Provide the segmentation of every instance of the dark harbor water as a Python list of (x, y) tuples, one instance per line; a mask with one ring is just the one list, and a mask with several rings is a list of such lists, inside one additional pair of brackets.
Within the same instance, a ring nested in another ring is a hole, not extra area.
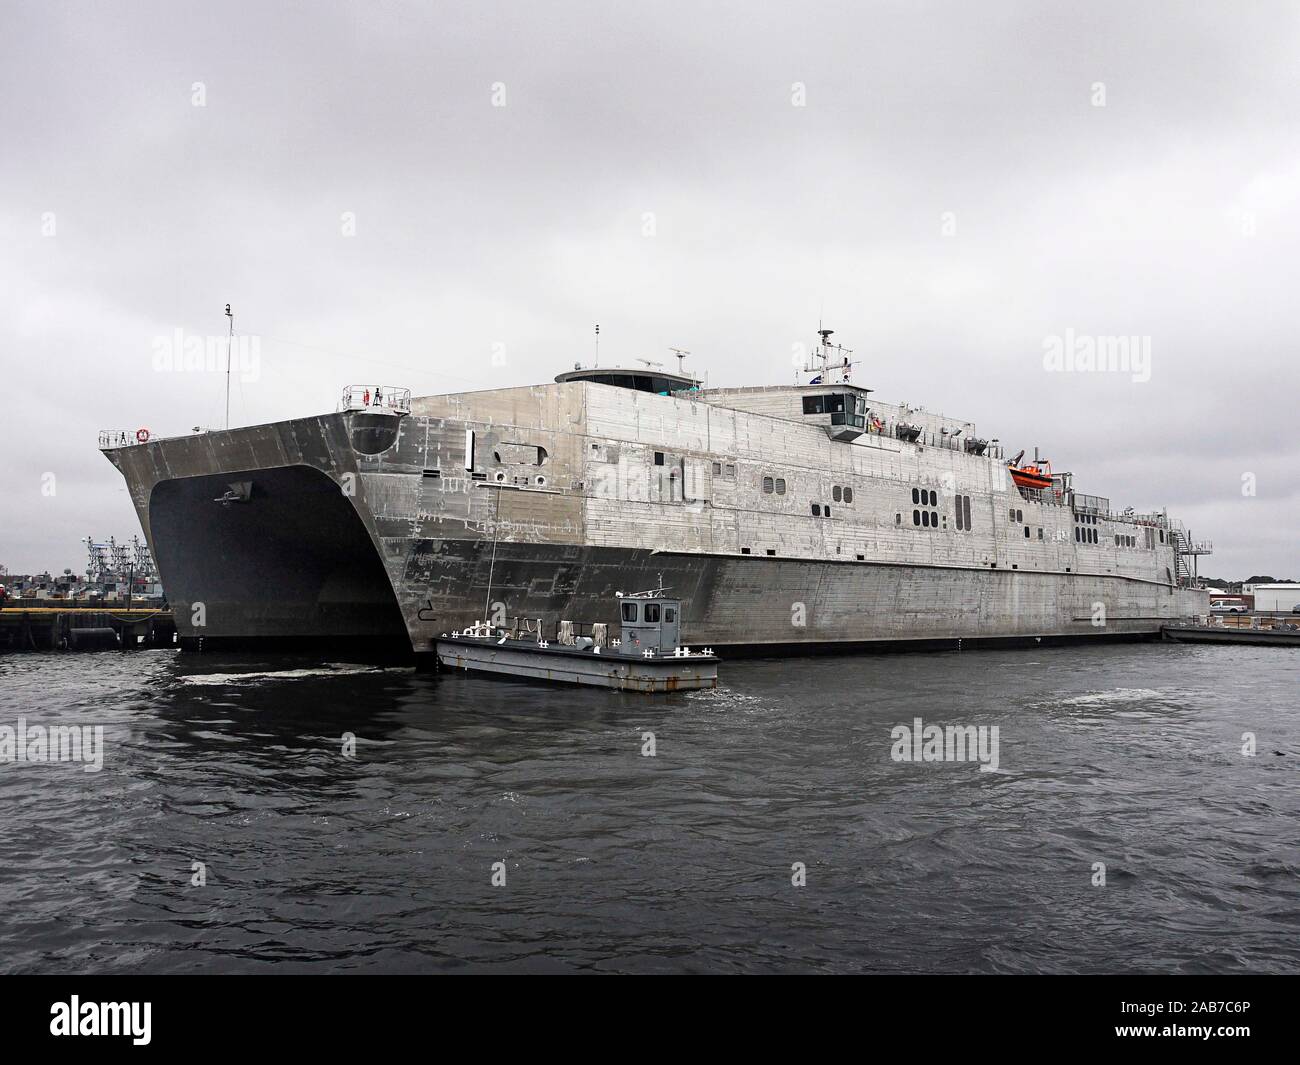
[[(104, 725), (102, 770), (36, 761), (0, 764), (0, 969), (10, 972), (459, 971), (1296, 972), (1300, 967), (1300, 655), (1273, 648), (1150, 645), (1029, 651), (724, 662), (724, 690), (653, 698), (300, 660), (182, 656), (174, 652), (20, 655), (0, 658), (0, 726)], [(891, 729), (919, 717), (927, 724), (999, 726), (999, 764), (893, 761)], [(1255, 734), (1258, 754), (1243, 756), (1243, 733)], [(356, 736), (354, 759), (342, 754), (345, 733)]]

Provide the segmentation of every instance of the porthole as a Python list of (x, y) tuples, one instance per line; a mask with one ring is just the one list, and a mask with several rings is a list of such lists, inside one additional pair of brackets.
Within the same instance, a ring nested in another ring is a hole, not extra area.
[(843, 502), (850, 505), (853, 501), (853, 491), (851, 487), (846, 486), (843, 490)]

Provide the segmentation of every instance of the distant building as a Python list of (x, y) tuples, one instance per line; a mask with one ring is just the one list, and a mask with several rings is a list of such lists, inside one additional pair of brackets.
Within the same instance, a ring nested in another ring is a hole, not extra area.
[(1244, 587), (1254, 595), (1256, 609), (1262, 611), (1289, 612), (1300, 605), (1300, 583), (1248, 584)]

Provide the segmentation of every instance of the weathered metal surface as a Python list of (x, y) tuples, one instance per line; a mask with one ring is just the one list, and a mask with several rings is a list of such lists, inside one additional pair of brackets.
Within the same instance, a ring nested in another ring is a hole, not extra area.
[[(498, 602), (507, 615), (610, 622), (609, 596), (664, 582), (683, 602), (683, 622), (692, 642), (780, 646), (941, 639), (1157, 634), (1163, 622), (1204, 610), (1206, 593), (1179, 587), (1172, 535), (1135, 517), (1079, 516), (1070, 508), (1023, 497), (995, 457), (924, 443), (967, 423), (907, 410), (928, 435), (911, 444), (873, 431), (851, 442), (830, 440), (826, 426), (797, 414), (802, 389), (727, 390), (667, 397), (582, 381), (414, 399), (387, 449), (370, 455), (377, 438), (354, 411), (125, 447), (106, 452), (124, 474), (184, 636), (257, 637), (290, 634), (407, 638), (415, 651), (430, 651), (432, 637), (479, 620)], [(247, 501), (217, 503), (232, 484), (252, 483)], [(934, 514), (934, 528), (913, 525), (922, 510)]]

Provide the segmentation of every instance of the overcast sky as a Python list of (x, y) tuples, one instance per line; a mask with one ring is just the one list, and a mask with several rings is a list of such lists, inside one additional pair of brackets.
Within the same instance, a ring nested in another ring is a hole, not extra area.
[[(793, 344), (812, 340), (820, 317), (862, 360), (856, 379), (882, 396), (968, 419), (1012, 449), (1039, 447), (1080, 489), (1144, 511), (1164, 507), (1216, 546), (1203, 574), (1300, 576), (1300, 296), (1300, 5), (1293, 3), (570, 3), (4, 3), (0, 50), (0, 346), (7, 396), (0, 424), (0, 561), (14, 572), (84, 566), (80, 539), (138, 532), (120, 476), (96, 450), (97, 429), (148, 427), (157, 435), (224, 423), (221, 373), (159, 371), (160, 338), (224, 336), (228, 301), (239, 333), (258, 338), (256, 371), (234, 377), (232, 423), (247, 424), (329, 411), (348, 382), (398, 384), (422, 394), (546, 381), (591, 354), (594, 323), (601, 323), (601, 361), (671, 360), (670, 347), (686, 348), (714, 386), (788, 382)], [(1048, 370), (1049, 338), (1137, 336), (1150, 346), (1149, 381), (1140, 373)]]

